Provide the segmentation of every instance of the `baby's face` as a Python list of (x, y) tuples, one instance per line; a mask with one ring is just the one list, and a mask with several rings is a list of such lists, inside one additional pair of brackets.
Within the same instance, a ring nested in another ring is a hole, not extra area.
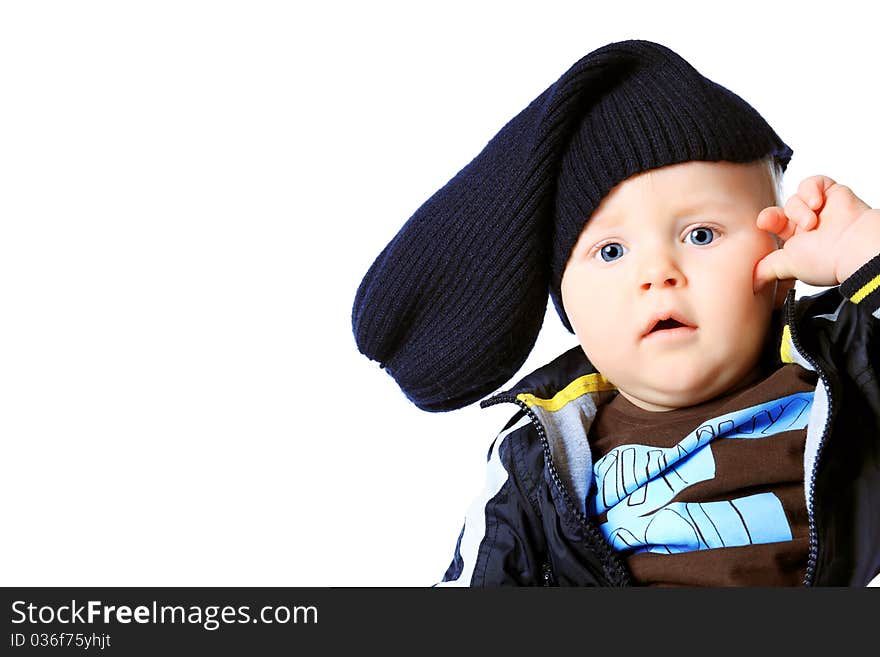
[[(645, 172), (620, 183), (606, 196), (581, 233), (564, 272), (561, 287), (564, 309), (588, 358), (633, 404), (657, 412), (692, 405), (714, 398), (755, 376), (773, 310), (782, 297), (774, 283), (753, 292), (753, 274), (757, 261), (777, 247), (773, 235), (757, 228), (754, 220), (763, 208), (777, 204), (767, 165), (697, 162), (689, 162)], [(675, 328), (675, 322), (663, 322), (652, 332), (655, 320), (673, 316), (688, 326)]]

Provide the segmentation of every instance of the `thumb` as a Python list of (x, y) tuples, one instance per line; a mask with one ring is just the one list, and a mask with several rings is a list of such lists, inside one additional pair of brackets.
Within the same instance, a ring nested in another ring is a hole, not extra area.
[(784, 249), (778, 249), (771, 252), (759, 261), (756, 265), (753, 280), (753, 291), (756, 293), (765, 285), (776, 280), (794, 279), (795, 277)]

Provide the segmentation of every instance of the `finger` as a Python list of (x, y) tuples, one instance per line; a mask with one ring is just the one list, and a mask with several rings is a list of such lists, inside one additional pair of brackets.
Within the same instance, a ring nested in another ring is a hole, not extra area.
[(802, 180), (798, 187), (797, 195), (801, 197), (810, 209), (817, 211), (825, 204), (826, 193), (832, 186), (836, 184), (834, 180), (827, 176), (823, 175), (815, 175)]
[(784, 207), (785, 214), (799, 226), (805, 230), (812, 230), (818, 223), (818, 218), (815, 212), (808, 206), (800, 195), (797, 194), (788, 199)]
[(870, 206), (855, 194), (852, 189), (845, 185), (836, 183), (833, 188), (826, 191), (826, 198), (832, 194), (839, 194), (845, 199), (850, 207), (850, 212), (856, 217), (866, 210), (870, 209)]
[(753, 291), (756, 293), (768, 283), (778, 280), (785, 280), (795, 278), (794, 272), (791, 269), (787, 255), (783, 249), (778, 249), (771, 252), (757, 263), (755, 267), (753, 279)]
[(774, 233), (778, 235), (786, 242), (795, 232), (796, 225), (785, 213), (782, 208), (775, 206), (764, 208), (757, 217), (756, 223), (759, 229)]

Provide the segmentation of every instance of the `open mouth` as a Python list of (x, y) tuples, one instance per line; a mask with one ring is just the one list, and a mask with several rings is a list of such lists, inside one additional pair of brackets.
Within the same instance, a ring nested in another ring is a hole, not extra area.
[(658, 321), (649, 333), (653, 333), (659, 331), (673, 329), (683, 327), (687, 327), (687, 325), (682, 323), (677, 320), (671, 318)]
[(652, 321), (653, 322), (643, 335), (643, 338), (659, 339), (668, 337), (683, 338), (692, 336), (697, 332), (697, 327), (692, 325), (675, 311), (657, 315)]

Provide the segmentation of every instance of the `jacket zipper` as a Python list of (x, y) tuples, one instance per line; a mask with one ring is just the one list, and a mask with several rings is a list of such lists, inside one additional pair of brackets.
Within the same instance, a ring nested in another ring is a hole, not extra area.
[[(559, 476), (552, 459), (552, 455), (544, 427), (540, 420), (524, 402), (509, 394), (501, 394), (483, 401), (480, 405), (484, 408), (504, 402), (512, 402), (524, 410), (537, 430), (542, 443), (542, 447), (552, 480), (565, 501), (569, 509), (585, 529), (592, 542), (594, 547), (600, 551), (606, 576), (614, 586), (628, 586), (632, 584), (631, 580), (618, 555), (609, 544), (596, 525), (579, 510), (569, 495)], [(545, 563), (545, 585), (549, 567)]]
[(825, 388), (828, 401), (828, 409), (825, 422), (816, 451), (810, 478), (807, 504), (809, 535), (809, 549), (807, 565), (803, 582), (803, 586), (812, 586), (817, 565), (818, 551), (818, 540), (814, 512), (814, 493), (816, 477), (823, 447), (833, 413), (834, 403), (830, 384), (816, 360), (811, 357), (798, 340), (795, 328), (794, 305), (794, 289), (790, 289), (788, 293), (786, 318), (792, 342), (796, 349), (811, 365), (817, 373)]
[(542, 566), (542, 570), (543, 584), (544, 587), (553, 587), (555, 584), (551, 567), (549, 562), (544, 562)]

